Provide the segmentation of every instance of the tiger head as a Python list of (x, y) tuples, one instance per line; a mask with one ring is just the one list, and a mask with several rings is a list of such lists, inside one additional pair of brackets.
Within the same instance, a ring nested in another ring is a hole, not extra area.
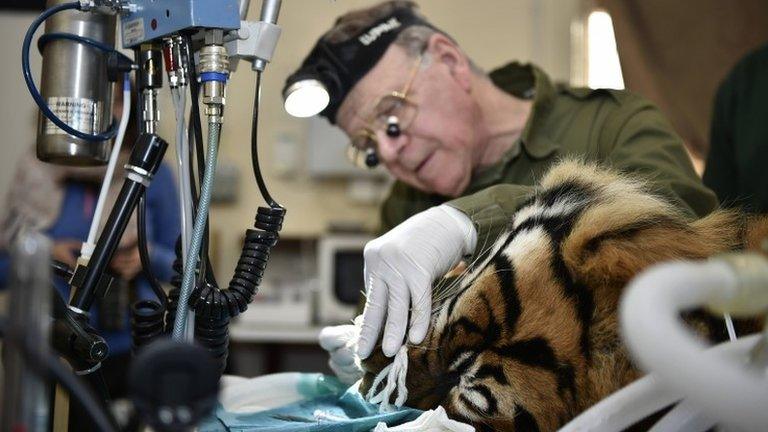
[[(552, 168), (542, 180), (539, 189), (511, 218), (507, 229), (489, 250), (458, 277), (444, 280), (435, 289), (434, 308), (428, 335), (421, 344), (408, 346), (407, 405), (423, 410), (443, 406), (451, 418), (473, 424), (479, 430), (555, 430), (589, 406), (637, 378), (639, 374), (630, 361), (619, 337), (616, 308), (623, 288), (636, 273), (657, 262), (678, 259), (699, 259), (740, 247), (746, 239), (745, 221), (735, 212), (718, 211), (694, 222), (650, 189), (647, 184), (600, 167), (576, 161), (565, 161)], [(365, 374), (360, 391), (367, 393), (377, 373), (392, 361), (376, 349), (373, 355), (362, 363)]]

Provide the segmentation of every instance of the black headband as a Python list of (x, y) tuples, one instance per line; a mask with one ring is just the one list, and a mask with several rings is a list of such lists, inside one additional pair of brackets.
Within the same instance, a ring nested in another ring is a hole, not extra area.
[(287, 79), (283, 91), (296, 82), (306, 79), (315, 79), (323, 83), (327, 89), (330, 97), (329, 105), (319, 114), (328, 119), (332, 124), (336, 124), (336, 115), (339, 107), (354, 85), (370, 71), (384, 54), (389, 46), (404, 29), (416, 25), (423, 25), (434, 29), (433, 26), (416, 15), (411, 8), (397, 8), (392, 13), (363, 29), (355, 36), (343, 42), (337, 43), (329, 43), (320, 39), (307, 56), (299, 69)]

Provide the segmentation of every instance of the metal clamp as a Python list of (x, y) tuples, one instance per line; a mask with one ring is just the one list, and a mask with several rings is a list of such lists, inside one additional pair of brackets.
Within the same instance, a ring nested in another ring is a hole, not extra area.
[(148, 171), (140, 167), (135, 166), (133, 165), (127, 164), (123, 167), (127, 170), (126, 177), (133, 181), (141, 184), (145, 187), (149, 187), (150, 183), (152, 179), (152, 174)]
[(265, 65), (272, 59), (278, 41), (281, 34), (281, 28), (275, 24), (261, 21), (257, 22), (241, 21), (240, 29), (234, 32), (236, 38), (227, 42), (225, 46), (231, 58), (230, 65), (230, 70), (235, 71), (240, 59), (246, 60), (252, 62), (255, 70), (263, 70)]

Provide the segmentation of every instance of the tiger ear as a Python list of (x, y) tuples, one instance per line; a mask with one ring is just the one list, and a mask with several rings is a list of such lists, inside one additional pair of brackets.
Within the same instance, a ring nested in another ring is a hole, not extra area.
[(638, 272), (655, 263), (678, 259), (702, 259), (718, 253), (737, 248), (742, 245), (743, 225), (740, 215), (733, 211), (717, 211), (702, 219), (692, 222), (672, 213), (651, 213), (643, 215), (620, 212), (611, 214), (610, 208), (593, 215), (580, 219), (563, 247), (564, 259), (574, 278), (594, 288), (606, 284), (623, 286)]

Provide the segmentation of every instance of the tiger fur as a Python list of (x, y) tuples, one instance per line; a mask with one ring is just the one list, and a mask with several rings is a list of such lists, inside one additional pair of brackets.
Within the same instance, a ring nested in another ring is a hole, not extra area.
[[(479, 262), (471, 266), (448, 287), (437, 288), (429, 332), (422, 344), (408, 346), (407, 406), (427, 410), (442, 404), (451, 418), (473, 424), (478, 430), (525, 431), (553, 431), (593, 404), (639, 377), (640, 372), (633, 366), (621, 342), (618, 330), (617, 309), (622, 289), (636, 273), (657, 262), (676, 259), (702, 259), (721, 252), (737, 249), (766, 233), (765, 224), (749, 224), (735, 211), (717, 211), (702, 219), (692, 222), (643, 183), (606, 169), (576, 161), (564, 161), (551, 169), (541, 182), (541, 189), (513, 215), (507, 229)], [(376, 374), (390, 362), (377, 348), (374, 355), (362, 363), (365, 375), (360, 390), (366, 395)], [(724, 336), (722, 320), (696, 311), (688, 320), (709, 337)]]

